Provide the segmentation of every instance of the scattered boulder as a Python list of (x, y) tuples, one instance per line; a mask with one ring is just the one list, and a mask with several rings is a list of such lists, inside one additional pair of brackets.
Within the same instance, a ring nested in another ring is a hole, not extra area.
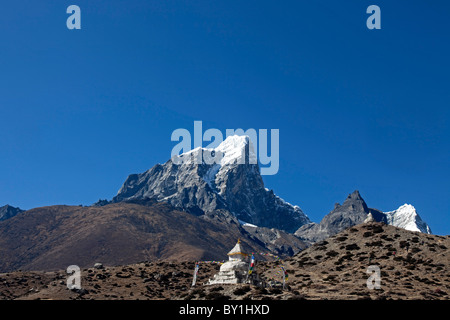
[(104, 268), (102, 263), (95, 263), (94, 266), (94, 268), (99, 269), (103, 269)]

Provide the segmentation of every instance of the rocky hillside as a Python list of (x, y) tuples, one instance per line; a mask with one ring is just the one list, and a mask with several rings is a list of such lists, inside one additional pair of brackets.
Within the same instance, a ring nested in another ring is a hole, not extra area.
[[(286, 261), (289, 277), (289, 284), (292, 290), (300, 295), (316, 299), (368, 299), (449, 299), (450, 291), (450, 236), (441, 236), (431, 235), (419, 232), (413, 232), (381, 223), (364, 223), (347, 229), (339, 234), (317, 243)], [(379, 266), (381, 273), (381, 290), (368, 290), (366, 282), (370, 275), (366, 269), (371, 265)]]
[(62, 269), (74, 264), (84, 267), (99, 261), (109, 265), (125, 265), (145, 260), (152, 261), (161, 259), (178, 261), (204, 259), (222, 259), (240, 237), (255, 253), (265, 249), (264, 244), (242, 228), (236, 218), (225, 211), (217, 211), (214, 215), (214, 219), (200, 218), (182, 211), (177, 210), (168, 204), (153, 202), (144, 204), (122, 202), (99, 207), (53, 206), (32, 209), (0, 223), (0, 272), (19, 270), (53, 270)]
[[(419, 299), (432, 300), (437, 299), (450, 300), (450, 236), (444, 237), (409, 231), (380, 223), (368, 223), (352, 227), (326, 240), (316, 244), (287, 260), (267, 262), (257, 261), (255, 269), (270, 286), (261, 288), (244, 284), (236, 285), (220, 285), (206, 286), (202, 285), (219, 270), (218, 264), (202, 263), (198, 275), (197, 286), (191, 288), (194, 261), (184, 262), (144, 262), (136, 264), (98, 269), (92, 267), (83, 269), (81, 273), (82, 290), (67, 290), (66, 283), (67, 276), (64, 271), (46, 272), (15, 272), (0, 274), (0, 299), (132, 299), (187, 299), (191, 300), (240, 299), (272, 299), (279, 300), (302, 299)], [(379, 266), (381, 273), (380, 289), (367, 289), (367, 280), (371, 274), (366, 273), (370, 265)], [(279, 272), (281, 264), (286, 267), (289, 277), (284, 291), (281, 285), (282, 277)]]

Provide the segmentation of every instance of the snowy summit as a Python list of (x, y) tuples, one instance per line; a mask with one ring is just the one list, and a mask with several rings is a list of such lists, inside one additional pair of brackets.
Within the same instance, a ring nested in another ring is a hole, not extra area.
[[(255, 155), (253, 144), (248, 136), (230, 135), (215, 148), (208, 148), (198, 147), (194, 149), (181, 154), (180, 157), (185, 157), (193, 155), (197, 155), (201, 150), (203, 155), (210, 155), (216, 159), (213, 164), (217, 164), (221, 166), (236, 164), (243, 164), (247, 162), (253, 164), (257, 163), (256, 153)], [(248, 159), (249, 160), (245, 159), (246, 153), (246, 148), (248, 144)]]
[(429, 226), (423, 221), (417, 213), (415, 207), (409, 204), (404, 204), (396, 210), (388, 212), (385, 212), (387, 220), (388, 220), (388, 224), (408, 230), (413, 231), (417, 231), (429, 234), (431, 234), (431, 230)]

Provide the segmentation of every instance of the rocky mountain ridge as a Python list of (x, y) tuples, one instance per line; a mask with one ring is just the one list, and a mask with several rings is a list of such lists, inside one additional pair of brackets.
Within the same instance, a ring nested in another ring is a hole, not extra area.
[[(229, 136), (216, 149), (197, 148), (178, 157), (188, 160), (181, 161), (175, 157), (162, 164), (158, 164), (144, 173), (130, 175), (111, 202), (143, 198), (153, 198), (159, 201), (165, 201), (178, 208), (199, 216), (213, 212), (218, 209), (228, 210), (240, 220), (260, 227), (273, 228), (292, 233), (304, 224), (310, 223), (309, 219), (298, 206), (293, 206), (275, 195), (273, 191), (265, 188), (258, 164), (253, 161), (255, 155), (248, 136)], [(212, 155), (222, 155), (220, 162), (209, 164), (204, 160)], [(201, 162), (196, 161), (200, 155), (204, 157)]]
[(374, 222), (381, 222), (412, 231), (419, 231), (425, 233), (431, 233), (431, 229), (420, 217), (413, 206), (409, 205), (402, 206), (397, 210), (385, 213), (379, 210), (368, 207), (357, 189), (353, 193), (349, 194), (347, 198), (341, 206), (338, 202), (332, 211), (328, 214), (318, 223), (310, 223), (299, 228), (294, 234), (299, 237), (311, 243), (323, 240), (340, 232), (352, 226), (360, 224), (364, 222), (370, 214)]
[(2, 207), (0, 207), (0, 221), (3, 221), (13, 217), (20, 213), (24, 211), (25, 210), (19, 209), (21, 208), (10, 206), (11, 205), (6, 205)]
[[(324, 239), (341, 231), (348, 227), (361, 223), (370, 215), (376, 221), (427, 233), (431, 233), (429, 226), (423, 221), (411, 205), (403, 206), (396, 210), (385, 213), (377, 209), (369, 208), (357, 190), (350, 194), (342, 205), (338, 204), (320, 223), (313, 223), (299, 207), (286, 202), (272, 191), (265, 188), (249, 136), (230, 136), (215, 149), (198, 148), (174, 157), (163, 164), (158, 164), (144, 173), (130, 175), (111, 202), (150, 197), (160, 201), (165, 201), (178, 208), (198, 216), (211, 215), (216, 210), (221, 209), (229, 211), (242, 222), (268, 229), (277, 229), (294, 235), (310, 243)], [(210, 162), (212, 155), (220, 159), (214, 163)]]

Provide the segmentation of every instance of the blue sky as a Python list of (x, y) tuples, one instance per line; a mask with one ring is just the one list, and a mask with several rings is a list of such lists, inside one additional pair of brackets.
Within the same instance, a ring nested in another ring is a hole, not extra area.
[[(101, 198), (112, 199), (128, 174), (141, 172), (168, 159), (175, 143), (170, 141), (171, 132), (178, 127), (193, 130), (193, 120), (202, 120), (204, 128), (280, 129), (280, 169), (277, 175), (264, 177), (265, 185), (286, 200), (301, 207), (313, 221), (318, 221), (355, 189), (359, 190), (369, 206), (385, 211), (393, 210), (405, 203), (413, 204), (435, 234), (450, 234), (449, 167), (450, 128), (450, 49), (448, 15), (450, 4), (446, 1), (208, 1), (84, 1), (31, 1), (17, 0), (2, 4), (0, 26), (0, 205), (9, 204), (23, 208), (57, 204), (90, 204)], [(68, 30), (66, 8), (72, 4), (80, 5), (82, 13), (82, 30)], [(381, 7), (381, 30), (368, 30), (366, 9), (371, 3)]]

